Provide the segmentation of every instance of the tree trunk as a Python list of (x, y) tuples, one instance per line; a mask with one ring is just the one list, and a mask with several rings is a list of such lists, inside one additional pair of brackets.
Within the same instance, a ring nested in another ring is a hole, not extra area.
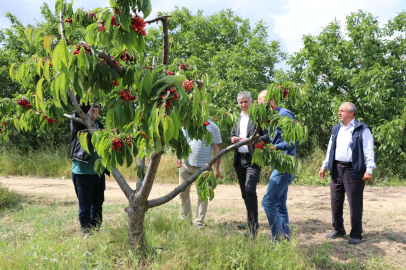
[(147, 203), (139, 204), (137, 203), (133, 206), (127, 207), (125, 210), (128, 216), (127, 221), (127, 229), (129, 241), (129, 245), (131, 249), (143, 251), (145, 250), (146, 244), (144, 228), (144, 220), (147, 209)]

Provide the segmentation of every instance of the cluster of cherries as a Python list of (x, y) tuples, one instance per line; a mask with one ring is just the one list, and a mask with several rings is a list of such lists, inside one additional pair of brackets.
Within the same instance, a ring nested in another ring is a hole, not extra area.
[(261, 142), (253, 146), (256, 148), (264, 149), (265, 147), (264, 143), (262, 140)]
[(98, 27), (98, 31), (101, 32), (105, 32), (106, 30), (105, 26), (104, 28), (104, 23), (100, 23)]
[(188, 91), (191, 90), (193, 87), (193, 82), (188, 80), (187, 80), (183, 81), (183, 82), (181, 86), (183, 86), (187, 92)]
[(21, 100), (20, 98), (17, 102), (17, 104), (25, 108), (26, 109), (27, 109), (31, 108), (31, 104), (30, 101), (27, 100), (23, 98)]
[(43, 117), (45, 121), (47, 121), (48, 124), (53, 124), (55, 121), (56, 120), (52, 118), (48, 118), (48, 116), (44, 114)]
[[(203, 125), (206, 126), (207, 126), (211, 123), (209, 121), (205, 121)], [(218, 119), (217, 118), (217, 120), (218, 120)]]
[(147, 135), (143, 132), (141, 132), (141, 136), (145, 139), (147, 139)]
[(95, 13), (94, 12), (90, 12), (89, 15), (89, 16), (93, 19), (91, 20), (96, 19), (97, 22), (97, 18)]
[(179, 64), (179, 68), (182, 69), (186, 68), (186, 65)]
[(132, 19), (132, 25), (133, 31), (137, 32), (142, 35), (144, 36), (146, 35), (146, 31), (142, 29), (144, 29), (146, 25), (146, 24), (142, 17), (140, 17), (136, 15)]
[(74, 50), (74, 55), (76, 55), (80, 53), (80, 48), (83, 47), (85, 51), (85, 54), (89, 53), (91, 56), (92, 54), (90, 45), (82, 44), (78, 44), (76, 47), (75, 52)]
[(128, 61), (132, 62), (134, 61), (134, 57), (131, 55), (130, 57), (130, 55), (126, 53), (122, 53), (120, 57), (123, 62), (126, 62), (126, 60), (130, 60)]
[(123, 146), (124, 142), (122, 139), (113, 139), (112, 144), (112, 150), (115, 151), (118, 149), (119, 151), (120, 153)]
[(113, 83), (113, 87), (115, 87), (119, 85), (118, 81), (116, 80), (114, 80)]
[[(49, 68), (50, 66), (50, 69), (53, 65), (52, 64), (52, 58), (50, 58)], [(45, 64), (46, 63), (46, 59), (43, 59), (43, 63)]]
[(125, 101), (131, 101), (135, 100), (135, 96), (131, 96), (129, 91), (127, 90), (121, 90), (119, 91), (120, 99), (120, 100)]
[(289, 92), (289, 90), (287, 89), (283, 89), (283, 87), (281, 86), (279, 87), (282, 89), (283, 99), (284, 99), (288, 96)]
[(168, 75), (174, 75), (174, 72), (168, 71), (165, 73)]
[(70, 18), (66, 18), (65, 21), (67, 23), (72, 23), (72, 19)]
[(120, 25), (114, 20), (116, 19), (115, 15), (113, 15), (111, 21), (111, 25), (116, 26)]

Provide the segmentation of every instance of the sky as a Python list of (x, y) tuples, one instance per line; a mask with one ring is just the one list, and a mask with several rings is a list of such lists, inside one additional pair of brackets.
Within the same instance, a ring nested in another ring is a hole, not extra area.
[[(238, 15), (245, 19), (249, 19), (252, 24), (254, 24), (262, 19), (268, 27), (268, 31), (270, 40), (279, 40), (281, 44), (281, 50), (290, 54), (299, 51), (302, 47), (302, 37), (309, 34), (314, 35), (319, 34), (326, 25), (336, 19), (343, 23), (347, 15), (360, 9), (364, 11), (369, 12), (376, 16), (382, 25), (399, 13), (406, 10), (406, 0), (220, 0), (208, 0), (204, 1), (198, 0), (153, 0), (152, 4), (153, 8), (152, 12), (149, 18), (151, 18), (159, 11), (169, 11), (174, 10), (175, 6), (189, 8), (195, 15), (198, 10), (203, 10), (203, 15), (210, 15), (221, 10), (230, 8)], [(15, 15), (25, 24), (34, 20), (41, 21), (40, 7), (43, 2), (47, 2), (53, 11), (55, 0), (0, 0), (0, 28), (9, 26), (9, 21), (4, 17), (5, 12), (9, 12)], [(102, 6), (109, 6), (109, 0), (82, 0), (74, 2), (74, 11), (78, 8), (91, 9)], [(285, 68), (283, 62), (279, 67)]]

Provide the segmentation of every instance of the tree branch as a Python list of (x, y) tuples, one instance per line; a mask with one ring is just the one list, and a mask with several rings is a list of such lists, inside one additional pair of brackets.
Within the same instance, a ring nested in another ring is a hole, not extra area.
[(74, 107), (80, 118), (85, 126), (90, 129), (94, 127), (94, 123), (93, 123), (91, 118), (83, 112), (72, 89), (69, 89), (68, 92), (69, 96)]
[(119, 170), (112, 169), (112, 172), (111, 172), (116, 181), (122, 190), (128, 200), (131, 201), (132, 198), (131, 197), (133, 196), (134, 192), (128, 184), (122, 175), (119, 171)]
[(158, 17), (151, 20), (145, 21), (145, 23), (149, 24), (159, 21), (163, 21), (167, 18), (169, 17), (173, 17), (169, 15), (164, 15), (159, 17)]
[(64, 117), (68, 119), (79, 123), (85, 125), (84, 121), (80, 118), (78, 118), (68, 114), (63, 114), (63, 118)]
[(110, 67), (114, 69), (121, 75), (125, 74), (124, 73), (124, 69), (120, 66), (121, 67), (116, 66), (115, 62), (114, 61), (111, 57), (111, 55), (104, 51), (98, 50), (97, 51), (98, 55), (97, 56), (102, 59), (106, 61), (106, 62)]
[(165, 143), (164, 138), (164, 134), (160, 134), (162, 148), (160, 152), (156, 153), (156, 148), (153, 150), (147, 172), (142, 183), (141, 190), (137, 193), (136, 197), (136, 201), (141, 202), (146, 202), (148, 198), (152, 188), (155, 178), (157, 171), (161, 158), (162, 155), (164, 151)]
[(60, 10), (59, 17), (59, 21), (60, 25), (61, 35), (62, 39), (66, 39), (65, 31), (64, 27), (63, 18), (63, 12), (64, 11)]
[(90, 109), (89, 114), (89, 116), (92, 120), (93, 118), (93, 113), (96, 101), (96, 97), (95, 99), (94, 97), (93, 102)]
[(177, 187), (172, 191), (166, 195), (162, 197), (148, 201), (148, 207), (151, 208), (159, 206), (164, 204), (168, 202), (177, 196), (181, 192), (185, 191), (188, 186), (197, 180), (198, 177), (202, 172), (211, 170), (211, 166), (222, 156), (231, 151), (237, 149), (241, 146), (249, 144), (257, 140), (260, 136), (257, 134), (259, 130), (259, 126), (256, 127), (255, 133), (251, 137), (237, 143), (229, 146), (221, 151), (217, 154), (204, 166), (197, 172), (191, 176), (184, 182)]

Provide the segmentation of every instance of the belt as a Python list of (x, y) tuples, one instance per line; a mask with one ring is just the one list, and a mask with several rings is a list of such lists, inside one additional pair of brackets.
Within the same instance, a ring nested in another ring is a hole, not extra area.
[(243, 157), (246, 157), (250, 154), (248, 153), (244, 153), (238, 152), (239, 155)]
[(337, 163), (341, 165), (348, 166), (352, 166), (352, 162), (348, 162), (338, 161), (336, 160)]

